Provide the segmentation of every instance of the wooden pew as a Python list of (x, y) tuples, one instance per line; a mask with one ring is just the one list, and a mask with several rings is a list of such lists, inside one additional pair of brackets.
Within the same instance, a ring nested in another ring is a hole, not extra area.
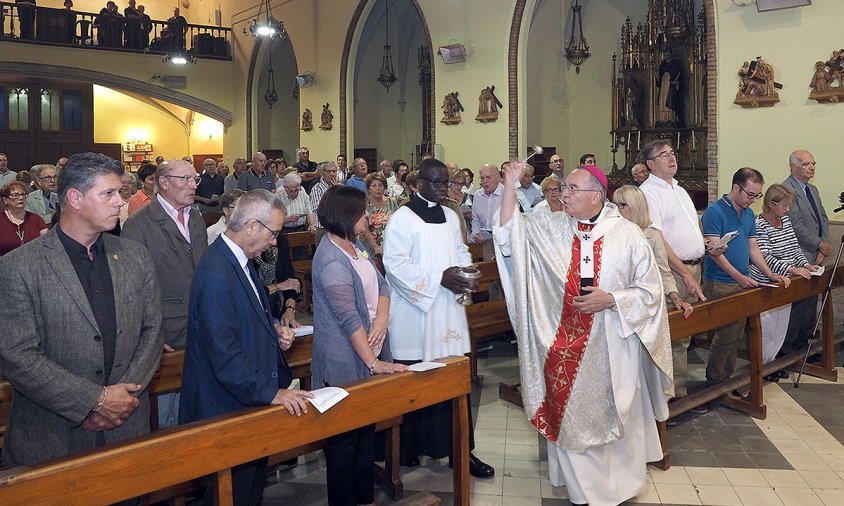
[(315, 252), (315, 243), (314, 236), (304, 230), (303, 232), (294, 232), (287, 234), (290, 251), (290, 257), (294, 259), (293, 251), (298, 248), (308, 248), (309, 253), (307, 259), (293, 261), (294, 272), (296, 276), (300, 281), (302, 288), (302, 306), (304, 311), (310, 312), (312, 299), (311, 291), (312, 281), (311, 273), (313, 256)]
[[(478, 382), (477, 367), (477, 351), (481, 342), (505, 332), (512, 331), (512, 328), (504, 297), (496, 300), (474, 303), (466, 307), (466, 312), (469, 328), (471, 346), (469, 355), (471, 363), (472, 377), (474, 382)], [(496, 261), (483, 261), (473, 265), (481, 271), (482, 277), (476, 294), (488, 293), (490, 283), (500, 280)]]
[[(403, 494), (403, 483), (400, 476), (399, 435), (403, 417), (399, 416), (379, 421), (376, 425), (376, 432), (385, 431), (385, 464), (383, 468), (376, 464), (376, 479), (394, 499), (401, 498)], [(184, 349), (162, 355), (159, 367), (149, 384), (150, 398), (150, 424), (152, 432), (159, 430), (156, 396), (179, 391), (181, 386), (184, 356)], [(293, 348), (284, 352), (294, 378), (298, 378), (302, 389), (311, 390), (311, 360), (313, 335), (297, 338)], [(152, 504), (191, 493), (203, 485), (200, 479), (151, 493), (143, 502), (147, 504)], [(9, 382), (0, 382), (0, 442), (1, 448), (14, 390)], [(270, 465), (277, 465), (288, 460), (322, 449), (325, 441), (318, 441), (306, 446), (291, 448), (284, 452), (270, 457)]]
[(172, 486), (209, 476), (216, 477), (214, 485), (220, 505), (231, 505), (231, 468), (239, 464), (325, 439), (338, 434), (449, 400), (453, 403), (454, 502), (464, 506), (469, 504), (468, 441), (468, 414), (467, 395), (471, 390), (469, 363), (464, 356), (441, 360), (448, 366), (423, 373), (406, 372), (369, 378), (348, 387), (349, 397), (322, 415), (314, 408), (301, 417), (292, 417), (280, 406), (254, 408), (237, 415), (226, 416), (170, 429), (153, 435), (78, 456), (57, 460), (33, 467), (11, 468), (0, 473), (0, 504), (108, 504), (144, 495), (154, 490)]
[[(748, 318), (747, 346), (750, 365), (747, 371), (740, 371), (728, 380), (669, 402), (669, 418), (673, 418), (695, 408), (720, 398), (722, 405), (747, 413), (756, 418), (765, 419), (766, 411), (763, 396), (763, 376), (790, 367), (799, 369), (806, 351), (797, 352), (763, 365), (761, 358), (762, 339), (759, 313), (824, 292), (833, 269), (828, 268), (824, 274), (807, 280), (801, 278), (793, 279), (789, 288), (760, 288), (739, 291), (731, 295), (695, 305), (695, 311), (689, 319), (684, 319), (680, 311), (675, 310), (668, 313), (672, 341), (706, 332), (743, 318)], [(823, 354), (820, 365), (807, 364), (803, 373), (836, 382), (837, 374), (833, 366), (834, 346), (832, 299), (824, 308), (822, 323), (822, 342), (814, 347)], [(670, 457), (666, 444), (667, 422), (659, 422), (659, 427), (663, 448), (663, 459), (653, 465), (662, 469), (670, 468)], [(734, 390), (750, 386), (748, 398), (740, 399), (726, 395)], [(844, 285), (844, 271), (838, 270), (832, 287)]]

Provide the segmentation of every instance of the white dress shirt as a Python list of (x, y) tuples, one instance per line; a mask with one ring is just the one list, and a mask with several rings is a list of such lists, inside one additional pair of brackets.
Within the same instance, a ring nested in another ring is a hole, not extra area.
[[(177, 210), (159, 194), (157, 192), (156, 198), (168, 216), (170, 216), (183, 236), (189, 244), (191, 242), (190, 233), (188, 226), (190, 216), (191, 206), (186, 206), (180, 211)], [(184, 223), (181, 223), (178, 218), (180, 212), (182, 216)]]
[(661, 231), (666, 241), (671, 247), (680, 260), (691, 261), (701, 258), (704, 254), (705, 248), (698, 215), (690, 196), (673, 178), (670, 183), (652, 175), (641, 184), (640, 188), (646, 197), (653, 226)]
[(261, 298), (257, 290), (258, 290), (253, 280), (248, 267), (248, 259), (246, 256), (244, 251), (234, 242), (223, 233), (220, 236), (235, 256), (240, 266), (244, 272), (253, 290), (253, 292), (260, 305), (263, 307), (261, 303)]
[(499, 213), (504, 186), (500, 182), (497, 187), (491, 194), (487, 195), (482, 187), (475, 194), (472, 207), (473, 211), (471, 236), (484, 231), (489, 235), (485, 238), (490, 238), (493, 226), (496, 225), (495, 218)]

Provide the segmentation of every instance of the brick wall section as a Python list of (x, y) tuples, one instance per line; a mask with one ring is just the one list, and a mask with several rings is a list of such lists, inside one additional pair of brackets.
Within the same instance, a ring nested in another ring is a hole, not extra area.
[(707, 35), (706, 45), (707, 65), (707, 149), (708, 187), (709, 201), (711, 202), (719, 198), (718, 189), (718, 155), (717, 104), (717, 82), (716, 47), (715, 6), (715, 0), (705, 0), (704, 4)]
[(514, 10), (511, 26), (508, 49), (508, 118), (509, 154), (510, 158), (517, 158), (519, 154), (518, 137), (519, 121), (518, 116), (519, 112), (518, 95), (518, 59), (520, 30), (524, 13), (526, 0), (517, 0)]

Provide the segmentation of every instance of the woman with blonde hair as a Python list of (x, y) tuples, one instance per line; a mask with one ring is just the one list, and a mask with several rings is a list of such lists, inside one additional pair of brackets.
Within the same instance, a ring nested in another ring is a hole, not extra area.
[(561, 199), (561, 195), (562, 181), (556, 175), (552, 174), (543, 179), (540, 184), (540, 188), (545, 198), (540, 202), (534, 206), (532, 212), (563, 212), (563, 205)]
[(623, 217), (639, 226), (654, 253), (663, 283), (664, 292), (670, 307), (683, 311), (684, 317), (688, 318), (693, 312), (693, 305), (680, 299), (676, 284), (668, 264), (663, 237), (660, 231), (652, 226), (646, 199), (643, 192), (637, 187), (630, 185), (624, 185), (614, 192), (613, 201), (618, 207), (620, 213)]
[[(766, 190), (763, 202), (763, 211), (756, 217), (756, 241), (764, 260), (774, 273), (784, 275), (796, 275), (807, 279), (811, 278), (811, 272), (818, 270), (818, 266), (810, 264), (801, 249), (788, 214), (790, 207), (794, 202), (794, 197), (788, 188), (780, 184), (773, 184)], [(762, 360), (765, 364), (775, 359), (783, 344), (789, 323), (791, 303), (760, 314), (763, 339)], [(750, 269), (750, 277), (759, 282), (768, 283), (772, 282), (752, 263)], [(777, 381), (781, 378), (787, 378), (788, 374), (782, 371), (764, 377), (769, 381)]]

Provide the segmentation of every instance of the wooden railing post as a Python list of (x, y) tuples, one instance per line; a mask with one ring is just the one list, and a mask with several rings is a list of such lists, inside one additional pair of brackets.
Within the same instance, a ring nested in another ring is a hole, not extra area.
[(214, 506), (233, 506), (233, 493), (231, 468), (227, 468), (216, 472)]
[(468, 506), (470, 490), (469, 475), (469, 466), (468, 401), (468, 395), (463, 395), (452, 400), (452, 435), (453, 447), (452, 451), (453, 481), (454, 505)]

